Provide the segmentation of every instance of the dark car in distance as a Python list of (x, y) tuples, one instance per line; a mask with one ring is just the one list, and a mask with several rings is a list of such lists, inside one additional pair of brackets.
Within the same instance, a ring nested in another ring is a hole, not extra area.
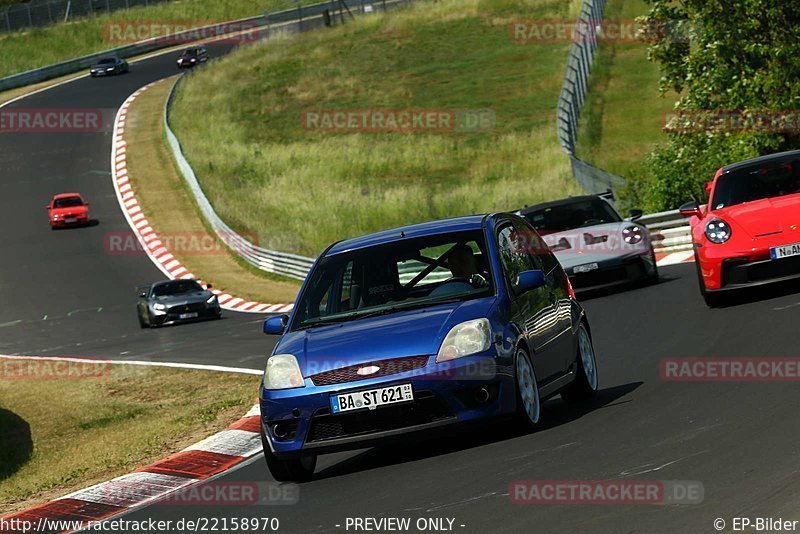
[(108, 57), (101, 59), (90, 67), (90, 76), (93, 77), (122, 74), (129, 72), (129, 66), (126, 61), (117, 57)]
[(137, 305), (137, 310), (140, 328), (151, 328), (180, 322), (193, 321), (205, 319), (218, 319), (222, 316), (219, 302), (215, 294), (210, 291), (211, 285), (205, 290), (196, 280), (188, 280), (181, 279), (157, 282), (151, 285), (140, 288)]
[(178, 68), (191, 68), (207, 61), (208, 59), (208, 54), (206, 49), (202, 47), (192, 47), (183, 51), (177, 61)]

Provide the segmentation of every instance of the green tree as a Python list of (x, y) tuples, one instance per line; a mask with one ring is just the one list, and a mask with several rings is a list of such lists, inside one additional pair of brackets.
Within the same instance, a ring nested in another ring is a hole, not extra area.
[[(674, 110), (690, 115), (713, 111), (770, 112), (800, 110), (800, 2), (793, 0), (646, 0), (652, 7), (646, 19), (649, 59), (658, 63), (662, 71), (661, 92), (673, 90), (681, 94)], [(756, 129), (700, 131), (689, 129), (668, 132), (669, 141), (655, 150), (645, 162), (651, 176), (642, 193), (649, 209), (672, 209), (692, 195), (702, 198), (703, 183), (711, 179), (716, 168), (735, 161), (768, 153), (800, 147), (798, 131), (774, 133)]]

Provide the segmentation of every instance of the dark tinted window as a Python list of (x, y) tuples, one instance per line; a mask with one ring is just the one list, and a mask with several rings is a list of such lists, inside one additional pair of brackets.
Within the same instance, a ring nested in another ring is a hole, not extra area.
[(102, 65), (111, 64), (112, 64), (116, 63), (116, 59), (112, 58), (103, 58), (105, 59), (101, 59), (98, 63)]
[(84, 205), (80, 197), (68, 197), (64, 198), (56, 199), (53, 203), (54, 208), (60, 208), (76, 207)]
[(622, 217), (604, 200), (599, 198), (577, 200), (566, 204), (535, 209), (523, 215), (537, 231), (544, 234), (563, 231), (605, 223), (620, 222)]
[(535, 259), (534, 255), (530, 254), (528, 250), (529, 245), (526, 241), (526, 236), (513, 226), (508, 224), (497, 233), (498, 249), (507, 281), (511, 284), (515, 282), (518, 275), (522, 272), (542, 268), (541, 263)]
[(800, 160), (796, 156), (766, 163), (758, 164), (734, 170), (719, 177), (716, 184), (713, 198), (710, 204), (713, 209), (719, 209), (729, 206), (768, 198), (794, 194), (800, 192)]
[(195, 280), (178, 280), (159, 284), (153, 287), (152, 292), (153, 297), (167, 296), (193, 292), (203, 291), (203, 288)]

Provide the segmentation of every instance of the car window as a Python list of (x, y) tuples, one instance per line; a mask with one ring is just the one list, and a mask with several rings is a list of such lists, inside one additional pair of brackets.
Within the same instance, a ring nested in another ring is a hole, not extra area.
[(152, 297), (168, 296), (200, 291), (204, 290), (195, 280), (177, 280), (174, 281), (163, 283), (153, 286), (151, 293)]
[(620, 216), (610, 204), (601, 198), (597, 197), (588, 199), (581, 199), (553, 206), (548, 206), (537, 209), (526, 210), (523, 216), (537, 231), (544, 234), (558, 232), (600, 224), (618, 222), (622, 220)]
[(460, 233), (427, 236), (367, 247), (326, 257), (322, 259), (311, 275), (300, 299), (292, 328), (302, 328), (323, 322), (341, 322), (357, 319), (365, 314), (387, 313), (419, 306), (428, 306), (451, 299), (466, 300), (494, 294), (494, 289), (485, 259), (485, 240), (480, 230)]
[(497, 236), (499, 254), (506, 278), (509, 283), (513, 285), (520, 273), (525, 271), (542, 268), (541, 263), (537, 261), (533, 255), (529, 254), (528, 249), (528, 245), (524, 240), (524, 235), (516, 229), (513, 225), (509, 223), (500, 229)]
[(714, 191), (714, 196), (710, 204), (715, 209), (721, 209), (725, 207), (763, 199), (800, 193), (800, 160), (795, 157), (790, 157), (740, 168), (724, 174), (717, 179)]
[(83, 203), (80, 197), (68, 197), (64, 198), (56, 199), (53, 203), (53, 208), (61, 208), (76, 207), (83, 206)]
[(559, 265), (558, 261), (553, 254), (549, 247), (534, 229), (529, 224), (524, 221), (514, 220), (512, 224), (517, 235), (516, 240), (529, 254), (533, 256), (533, 263), (537, 265), (536, 269), (541, 269), (547, 274)]

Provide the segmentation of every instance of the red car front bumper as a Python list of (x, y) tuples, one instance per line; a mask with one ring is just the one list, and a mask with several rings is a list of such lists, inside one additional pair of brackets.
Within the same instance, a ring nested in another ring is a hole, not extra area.
[(782, 233), (778, 235), (755, 239), (749, 242), (750, 247), (735, 247), (724, 244), (720, 245), (705, 243), (700, 247), (696, 247), (697, 256), (699, 261), (698, 265), (706, 290), (710, 292), (731, 290), (800, 278), (800, 256), (777, 259), (772, 259), (770, 250), (774, 247), (788, 245), (800, 242), (800, 235)]

